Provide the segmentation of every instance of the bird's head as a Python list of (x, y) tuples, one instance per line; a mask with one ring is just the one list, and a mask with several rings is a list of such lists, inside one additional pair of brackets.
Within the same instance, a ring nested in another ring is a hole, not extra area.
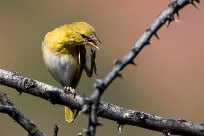
[(99, 47), (97, 46), (100, 42), (100, 41), (97, 37), (95, 33), (95, 29), (87, 23), (85, 22), (75, 22), (71, 24), (69, 24), (69, 26), (70, 30), (76, 32), (77, 35), (78, 33), (78, 36), (75, 36), (79, 38), (79, 40), (83, 41), (83, 44), (81, 45), (88, 45), (97, 49), (99, 49)]
[(61, 26), (46, 34), (43, 44), (44, 45), (43, 48), (47, 48), (54, 52), (60, 52), (67, 53), (67, 48), (71, 48), (75, 46), (85, 46), (87, 45), (94, 48), (99, 49), (99, 47), (97, 46), (100, 42), (100, 41), (96, 36), (94, 28), (87, 23), (85, 22), (75, 22), (73, 23)]

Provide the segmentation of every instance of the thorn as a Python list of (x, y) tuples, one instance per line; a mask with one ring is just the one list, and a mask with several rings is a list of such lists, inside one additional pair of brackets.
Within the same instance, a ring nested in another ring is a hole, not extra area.
[(147, 41), (146, 44), (147, 45), (151, 45), (153, 43), (151, 41)]
[(120, 135), (122, 133), (122, 129), (125, 124), (117, 121), (118, 125), (118, 130)]
[(197, 1), (195, 2), (200, 3), (200, 1), (198, 0), (189, 0), (189, 3), (193, 5), (196, 9), (200, 9), (195, 5), (194, 1)]
[(196, 6), (194, 2), (190, 3), (198, 10), (200, 9)]
[(119, 123), (118, 129), (120, 135), (122, 132), (123, 125), (121, 125)]
[(150, 45), (153, 44), (153, 41), (148, 41), (147, 40), (146, 45)]
[(167, 22), (167, 26), (168, 28), (172, 20), (168, 20)]
[(180, 15), (179, 17), (179, 11), (176, 11), (176, 14), (179, 19)]
[(131, 63), (129, 64), (135, 65), (133, 66), (137, 66), (137, 65), (133, 60), (129, 62)]
[(157, 39), (159, 40), (159, 38), (156, 32), (154, 34)]
[(170, 136), (171, 135), (171, 131), (167, 130), (163, 130), (163, 134), (167, 136)]
[(75, 120), (79, 113), (79, 109), (78, 111), (77, 109), (74, 117), (74, 121)]
[(24, 92), (20, 90), (21, 89), (15, 89), (19, 92), (19, 96), (20, 95)]
[(149, 26), (146, 30), (146, 32), (150, 31), (151, 29)]
[(117, 65), (121, 63), (121, 59), (120, 61), (117, 57), (114, 61), (114, 64)]
[(167, 23), (167, 27), (169, 27), (169, 26), (172, 21), (176, 21), (175, 20), (173, 16), (169, 16), (171, 17), (168, 17)]
[(151, 43), (152, 42), (148, 41), (147, 40), (146, 45), (150, 45)]
[(54, 125), (54, 136), (57, 136), (58, 134), (59, 127), (56, 122)]
[(123, 71), (119, 71), (118, 74), (118, 78), (119, 76), (122, 80), (123, 79), (122, 72)]

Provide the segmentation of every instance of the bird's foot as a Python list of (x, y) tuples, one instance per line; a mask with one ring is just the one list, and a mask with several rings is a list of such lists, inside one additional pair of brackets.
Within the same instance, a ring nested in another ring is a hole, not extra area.
[(75, 89), (71, 88), (73, 87), (65, 86), (63, 89), (63, 91), (67, 94), (73, 95), (75, 97), (76, 96)]

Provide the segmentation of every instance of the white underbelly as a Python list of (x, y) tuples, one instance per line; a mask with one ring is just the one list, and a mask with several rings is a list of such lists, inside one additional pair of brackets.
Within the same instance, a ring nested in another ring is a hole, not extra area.
[[(78, 70), (79, 61), (78, 60), (78, 56), (72, 56), (72, 57), (68, 55), (62, 55), (61, 57), (58, 55), (54, 55), (51, 53), (45, 52), (43, 53), (44, 59), (44, 60), (52, 76), (63, 85), (67, 86), (71, 86), (71, 85)], [(73, 58), (74, 57), (76, 58)]]

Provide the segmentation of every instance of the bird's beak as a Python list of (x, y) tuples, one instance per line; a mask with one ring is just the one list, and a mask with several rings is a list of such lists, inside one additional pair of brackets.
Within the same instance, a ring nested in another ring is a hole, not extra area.
[(95, 48), (99, 50), (99, 47), (97, 45), (101, 43), (97, 36), (95, 35), (97, 34), (93, 34), (91, 38), (88, 40), (90, 45)]

